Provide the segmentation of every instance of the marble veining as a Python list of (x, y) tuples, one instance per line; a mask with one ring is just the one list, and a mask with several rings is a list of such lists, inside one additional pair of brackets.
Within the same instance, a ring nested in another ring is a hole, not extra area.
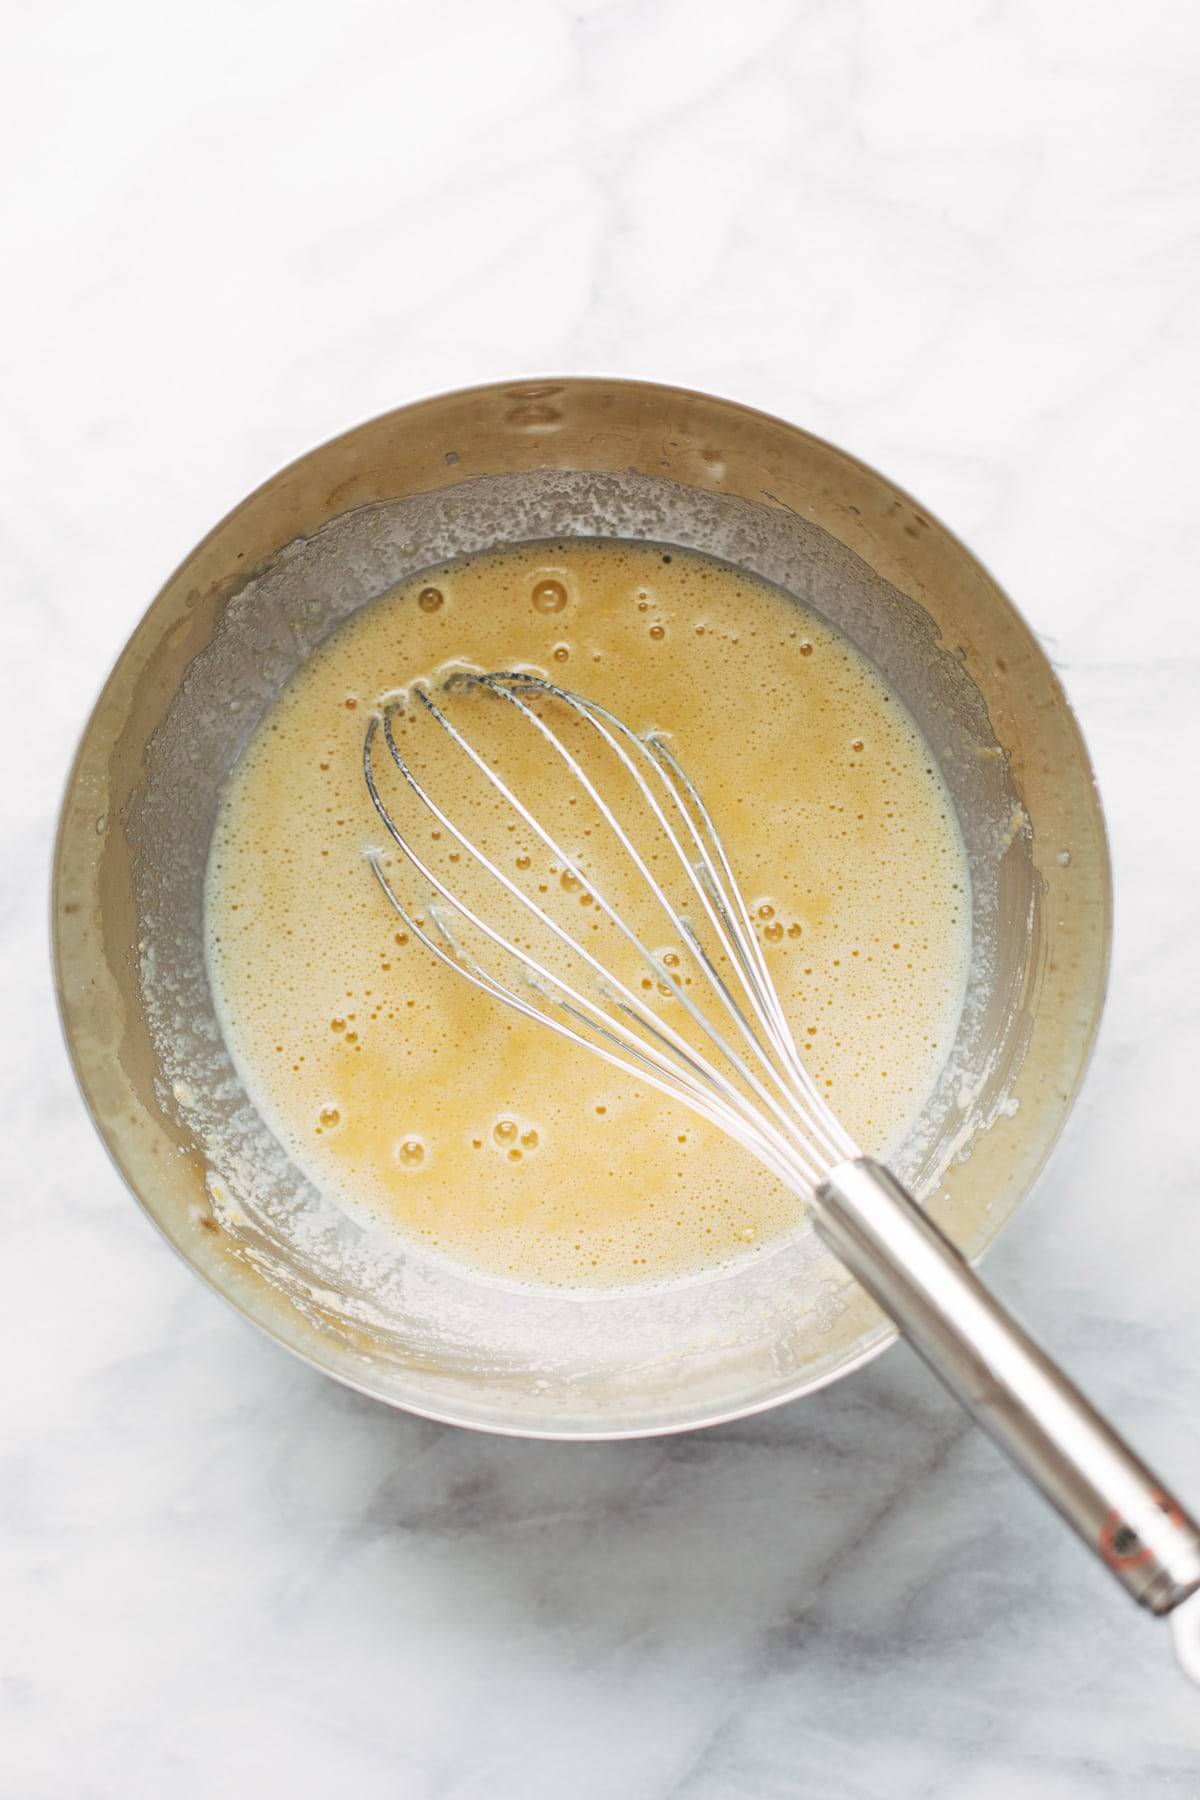
[(203, 1800), (216, 1792), (416, 1800), (1198, 1800), (1200, 1701), (1174, 1672), (1165, 1633), (1125, 1603), (902, 1350), (791, 1410), (673, 1441), (569, 1447), (484, 1439), (388, 1413), (296, 1365), (204, 1292), (132, 1207), (77, 1101), (53, 1013), (44, 916), (53, 818), (76, 730), (109, 663), (165, 572), (215, 519), (276, 465), (349, 422), (423, 391), (514, 371), (614, 368), (724, 391), (795, 419), (885, 469), (962, 534), (1016, 597), (1061, 670), (1096, 760), (1113, 836), (1118, 919), (1111, 1003), (1088, 1087), (1052, 1170), (988, 1262), (992, 1280), (1184, 1493), (1200, 1497), (1200, 1225), (1194, 1069), (1200, 1061), (1200, 848), (1194, 794), (1200, 747), (1194, 420), (1200, 393), (1200, 19), (1188, 6), (928, 0), (906, 7), (771, 0), (572, 0), (178, 8), (65, 4), (10, 11), (6, 29), (3, 336), (10, 353), (0, 416), (0, 553), (4, 606), (3, 1131), (6, 1294), (0, 1313), (0, 1792), (17, 1800)]

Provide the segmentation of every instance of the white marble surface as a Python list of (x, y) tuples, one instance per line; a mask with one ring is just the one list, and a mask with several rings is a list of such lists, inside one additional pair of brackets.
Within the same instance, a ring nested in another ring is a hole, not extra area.
[(1175, 1676), (1163, 1632), (1120, 1599), (902, 1351), (793, 1410), (695, 1437), (623, 1446), (559, 1447), (486, 1440), (387, 1413), (298, 1366), (214, 1301), (167, 1252), (123, 1192), (76, 1100), (52, 1010), (44, 922), (51, 823), (74, 734), (105, 668), (166, 571), (214, 519), (275, 466), (346, 423), (421, 391), (510, 371), (615, 368), (719, 389), (790, 416), (885, 468), (968, 538), (1043, 633), (1081, 713), (1108, 801), (1119, 897), (1113, 992), (1097, 1063), (1064, 1155), (989, 1264), (993, 1278), (1185, 1491), (1200, 1497), (1200, 1140), (1194, 1082), (1200, 1055), (1200, 608), (1195, 418), (1200, 397), (1200, 14), (1160, 0), (916, 0), (908, 5), (695, 0), (153, 5), (52, 0), (7, 9), (0, 132), (5, 374), (0, 394), (0, 573), (4, 621), (3, 1116), (5, 1300), (0, 1309), (0, 1792), (14, 1800), (205, 1800), (212, 1794), (467, 1800), (917, 1800), (1195, 1800), (1200, 1794), (1200, 1697)]

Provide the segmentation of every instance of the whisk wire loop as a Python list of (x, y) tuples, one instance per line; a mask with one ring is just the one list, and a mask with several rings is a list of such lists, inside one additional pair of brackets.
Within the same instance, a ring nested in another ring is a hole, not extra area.
[[(455, 678), (475, 683), (509, 701), (535, 727), (581, 785), (649, 887), (673, 931), (685, 936), (703, 973), (747, 1046), (788, 1105), (803, 1107), (802, 1082), (797, 1083), (798, 1054), (777, 1002), (778, 1028), (756, 980), (754, 967), (738, 944), (720, 886), (694, 822), (675, 785), (646, 742), (604, 708), (538, 677), (514, 675)], [(561, 703), (595, 731), (631, 777), (688, 878), (717, 937), (722, 952), (742, 977), (742, 984), (754, 1014), (778, 1060), (773, 1061), (689, 921), (672, 904), (616, 812), (552, 728), (519, 697), (522, 684)], [(785, 1127), (791, 1123), (777, 1097), (769, 1093), (686, 993), (679, 980), (628, 931), (622, 919), (591, 884), (597, 901), (676, 995), (720, 1051)], [(694, 862), (680, 842), (671, 821), (625, 745), (649, 763), (688, 828), (700, 861)], [(561, 854), (557, 845), (524, 808), (520, 809), (553, 853)], [(743, 904), (747, 933), (756, 952), (758, 947)], [(825, 1136), (817, 1120), (805, 1121), (819, 1138)], [(762, 981), (774, 992), (758, 952)], [(502, 786), (486, 766), (481, 765), (495, 786)], [(834, 1147), (835, 1160), (845, 1152)]]
[[(704, 1006), (623, 914), (594, 872), (584, 869), (422, 684), (384, 706), (368, 723), (363, 752), (364, 777), (372, 803), (389, 838), (430, 891), (427, 927), (420, 913), (400, 899), (381, 851), (368, 852), (375, 878), (399, 917), (428, 950), (484, 992), (685, 1105), (735, 1137), (789, 1185), (814, 1191), (833, 1165), (857, 1153), (801, 1061), (746, 905), (709, 811), (661, 735), (640, 736), (607, 709), (530, 671), (457, 673), (443, 683), (442, 694), (479, 690), (513, 707), (586, 795), (676, 936), (686, 947), (719, 1011)], [(429, 720), (468, 760), (503, 806), (524, 824), (634, 951), (663, 991), (676, 1000), (717, 1055), (715, 1061), (696, 1047), (500, 865), (431, 792), (397, 742), (393, 720), (404, 709)], [(374, 760), (379, 735), (410, 793), (464, 855), (557, 945), (589, 970), (594, 994), (509, 936), (448, 882), (397, 823), (381, 791)], [(627, 776), (698, 903), (696, 918), (676, 906), (614, 804), (531, 699), (564, 709), (598, 740)], [(517, 987), (500, 978), (467, 948), (462, 926), (482, 937), (518, 975)], [(740, 1050), (718, 1020), (732, 1022)], [(721, 970), (727, 964), (738, 993)]]

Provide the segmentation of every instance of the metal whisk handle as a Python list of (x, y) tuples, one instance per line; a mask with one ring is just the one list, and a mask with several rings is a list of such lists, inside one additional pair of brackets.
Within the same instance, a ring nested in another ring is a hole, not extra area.
[(985, 1287), (959, 1252), (886, 1169), (865, 1158), (838, 1164), (818, 1191), (815, 1224), (820, 1236), (891, 1317), (938, 1377), (1136, 1599), (1155, 1613), (1163, 1615), (1200, 1590), (1200, 1530), (1163, 1485)]

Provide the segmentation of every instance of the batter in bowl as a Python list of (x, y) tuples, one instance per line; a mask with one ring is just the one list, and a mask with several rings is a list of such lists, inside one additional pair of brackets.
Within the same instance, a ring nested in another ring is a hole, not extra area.
[[(591, 539), (515, 546), (434, 569), (355, 615), (296, 674), (261, 724), (226, 787), (205, 884), (208, 963), (225, 1037), (246, 1087), (297, 1165), (341, 1204), (421, 1248), (508, 1281), (590, 1289), (671, 1280), (758, 1254), (798, 1226), (799, 1202), (722, 1132), (478, 993), (405, 932), (367, 870), (365, 852), (380, 836), (361, 773), (364, 724), (382, 693), (461, 661), (487, 669), (531, 665), (608, 706), (634, 727), (664, 730), (714, 816), (755, 917), (777, 987), (808, 1065), (862, 1149), (885, 1155), (920, 1112), (954, 1039), (970, 960), (970, 906), (966, 857), (947, 792), (920, 732), (873, 668), (846, 640), (783, 592), (730, 566), (675, 548)], [(731, 739), (731, 694), (749, 716)]]

